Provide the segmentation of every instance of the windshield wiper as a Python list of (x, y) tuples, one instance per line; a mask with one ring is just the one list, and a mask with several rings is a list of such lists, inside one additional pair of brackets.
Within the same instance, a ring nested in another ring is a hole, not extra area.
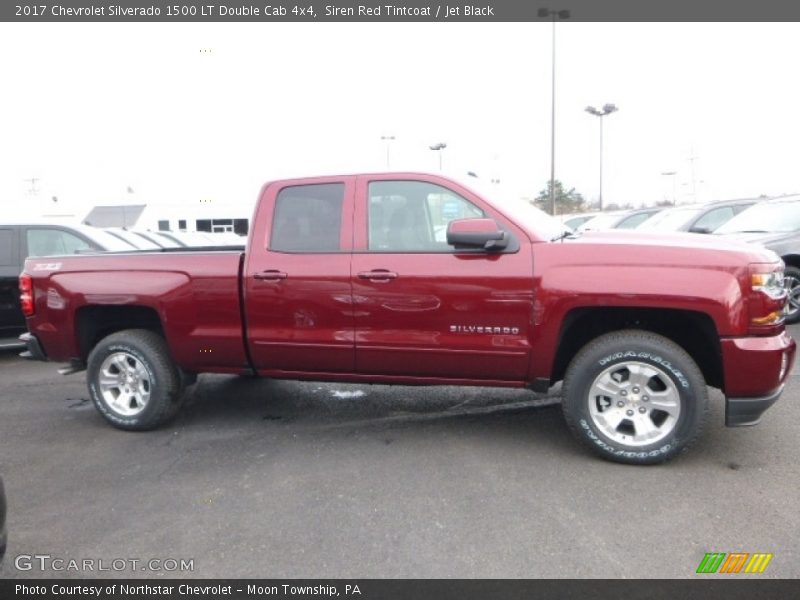
[(565, 230), (560, 234), (556, 236), (550, 240), (552, 242), (559, 241), (569, 237), (577, 237), (583, 232)]

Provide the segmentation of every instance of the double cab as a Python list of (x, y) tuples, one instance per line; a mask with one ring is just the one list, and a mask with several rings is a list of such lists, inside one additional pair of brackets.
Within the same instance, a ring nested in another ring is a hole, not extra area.
[(781, 394), (795, 355), (795, 343), (784, 329), (784, 265), (776, 254), (755, 246), (704, 236), (623, 231), (572, 234), (554, 219), (522, 201), (492, 199), (455, 180), (421, 173), (383, 173), (274, 181), (262, 186), (246, 251), (193, 251), (185, 249), (27, 259), (20, 281), (21, 303), (30, 332), (24, 336), (31, 358), (71, 363), (67, 371), (86, 370), (90, 395), (99, 412), (115, 427), (141, 431), (161, 426), (178, 414), (185, 389), (199, 373), (253, 374), (272, 378), (393, 384), (527, 387), (542, 393), (560, 381), (564, 419), (581, 443), (604, 458), (638, 464), (662, 462), (683, 450), (700, 434), (707, 416), (710, 385), (723, 391), (727, 426), (754, 425)]

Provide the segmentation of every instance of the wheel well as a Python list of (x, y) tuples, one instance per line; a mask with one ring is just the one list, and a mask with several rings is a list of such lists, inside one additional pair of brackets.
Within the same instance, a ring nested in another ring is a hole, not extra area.
[(98, 342), (107, 336), (118, 331), (129, 329), (144, 329), (155, 332), (163, 337), (164, 333), (158, 313), (152, 308), (140, 306), (89, 306), (79, 309), (76, 318), (76, 325), (81, 358), (85, 361), (91, 351)]
[(623, 329), (639, 329), (653, 332), (670, 339), (687, 351), (699, 367), (709, 386), (723, 388), (723, 378), (720, 343), (715, 325), (709, 316), (698, 312), (669, 309), (586, 308), (573, 310), (567, 315), (562, 325), (556, 358), (554, 364), (551, 382), (562, 380), (571, 360), (588, 342), (603, 334)]
[(791, 266), (796, 268), (800, 268), (800, 256), (796, 255), (788, 255), (781, 257), (786, 266)]

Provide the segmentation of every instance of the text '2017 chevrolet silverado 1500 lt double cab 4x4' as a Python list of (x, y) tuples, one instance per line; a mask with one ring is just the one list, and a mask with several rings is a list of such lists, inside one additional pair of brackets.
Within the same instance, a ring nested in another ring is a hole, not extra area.
[(71, 371), (86, 368), (91, 399), (105, 418), (120, 429), (147, 430), (164, 424), (179, 411), (184, 390), (198, 372), (254, 374), (275, 378), (398, 384), (526, 386), (541, 392), (563, 379), (562, 409), (569, 427), (586, 447), (609, 459), (638, 464), (662, 462), (685, 448), (701, 432), (708, 407), (707, 384), (724, 391), (728, 426), (755, 424), (781, 393), (794, 358), (795, 343), (784, 330), (783, 264), (775, 254), (757, 247), (688, 234), (592, 233), (572, 237), (552, 218), (522, 202), (494, 203), (454, 180), (432, 175), (390, 173), (276, 181), (262, 187), (246, 251), (171, 251), (29, 259), (20, 278), (21, 300), (30, 333), (25, 336), (32, 357), (72, 363)]

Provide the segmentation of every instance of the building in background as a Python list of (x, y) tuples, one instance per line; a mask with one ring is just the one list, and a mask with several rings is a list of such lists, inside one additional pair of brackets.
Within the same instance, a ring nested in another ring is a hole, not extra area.
[(92, 208), (81, 223), (98, 227), (118, 227), (160, 231), (221, 233), (233, 233), (244, 236), (249, 232), (250, 214), (244, 215), (244, 210), (235, 208), (223, 209), (213, 206), (192, 207), (191, 212), (184, 206), (163, 206), (155, 207), (144, 204), (129, 204), (127, 205), (99, 205)]

